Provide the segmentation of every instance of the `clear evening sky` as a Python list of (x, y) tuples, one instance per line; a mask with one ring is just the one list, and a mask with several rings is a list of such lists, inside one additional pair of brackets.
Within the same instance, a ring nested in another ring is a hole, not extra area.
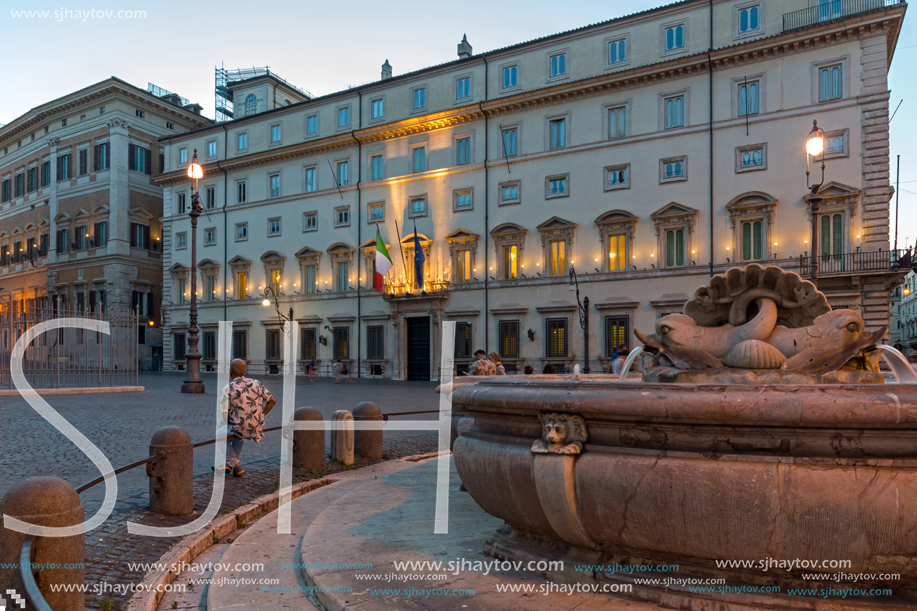
[[(93, 0), (89, 2), (0, 0), (0, 32), (4, 41), (4, 91), (0, 98), (0, 123), (8, 123), (31, 108), (113, 75), (144, 89), (149, 81), (203, 105), (205, 115), (213, 117), (214, 66), (236, 68), (269, 66), (273, 72), (318, 96), (379, 79), (381, 64), (388, 58), (396, 75), (456, 59), (456, 45), (465, 33), (477, 53), (659, 6), (660, 0), (580, 0), (559, 3), (555, 0), (496, 1), (490, 0), (402, 0), (339, 2), (222, 0), (216, 3), (190, 0)], [(914, 245), (917, 234), (917, 81), (912, 72), (917, 61), (917, 28), (912, 16), (907, 17), (890, 70), (891, 111), (905, 99), (891, 125), (891, 180), (895, 180), (896, 155), (901, 155), (899, 246)], [(90, 11), (146, 11), (143, 18), (121, 19), (73, 16)], [(65, 19), (13, 17), (13, 11), (68, 11)], [(891, 213), (894, 233), (894, 198)]]

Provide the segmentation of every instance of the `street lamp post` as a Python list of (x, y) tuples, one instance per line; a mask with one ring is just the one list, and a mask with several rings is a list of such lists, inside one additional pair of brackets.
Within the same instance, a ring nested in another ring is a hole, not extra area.
[(583, 373), (590, 374), (589, 359), (589, 320), (588, 316), (589, 300), (587, 295), (580, 301), (578, 282), (574, 267), (571, 265), (569, 273), (570, 279), (568, 290), (575, 290), (579, 316), (580, 325), (584, 333), (584, 364)]
[(270, 285), (264, 288), (264, 298), (262, 301), (262, 306), (271, 306), (271, 301), (269, 296), (273, 298), (273, 302), (278, 318), (285, 322), (292, 322), (293, 318), (293, 308), (289, 308), (289, 314), (285, 315), (280, 312), (278, 296)]
[[(818, 218), (819, 206), (821, 199), (818, 195), (818, 191), (824, 183), (825, 164), (824, 159), (824, 131), (817, 126), (817, 121), (813, 121), (813, 129), (807, 134), (806, 145), (806, 167), (807, 185), (811, 192), (809, 198), (812, 228), (811, 239), (812, 252), (811, 258), (810, 281), (817, 286), (818, 261), (817, 257), (818, 245)], [(810, 156), (814, 164), (820, 161), (821, 176), (817, 184), (811, 184), (810, 179)]]
[(203, 177), (203, 169), (199, 163), (196, 148), (192, 160), (188, 168), (188, 177), (194, 181), (194, 187), (191, 200), (191, 209), (189, 214), (191, 221), (191, 300), (188, 335), (188, 350), (185, 355), (187, 365), (188, 375), (181, 387), (181, 393), (202, 394), (206, 391), (200, 372), (200, 360), (202, 356), (198, 351), (199, 331), (197, 324), (197, 295), (196, 282), (197, 270), (196, 247), (196, 236), (197, 222), (202, 209), (198, 191), (198, 180)]

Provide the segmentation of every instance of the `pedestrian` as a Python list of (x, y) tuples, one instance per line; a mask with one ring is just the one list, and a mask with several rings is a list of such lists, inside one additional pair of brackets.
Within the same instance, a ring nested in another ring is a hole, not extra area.
[(501, 363), (499, 354), (496, 352), (491, 352), (488, 356), (489, 360), (494, 363), (497, 371), (497, 375), (506, 375), (505, 367)]
[(549, 363), (545, 365), (543, 369), (542, 374), (555, 374), (557, 373), (555, 368), (553, 364)]
[(532, 375), (534, 371), (532, 366), (530, 365), (525, 365), (524, 370), (524, 374), (527, 375)]
[(497, 375), (497, 369), (494, 363), (487, 358), (485, 351), (480, 349), (475, 351), (474, 355), (476, 360), (472, 363), (466, 375), (480, 376), (491, 375)]
[(629, 350), (625, 348), (620, 349), (616, 358), (612, 362), (612, 374), (619, 375), (621, 372), (629, 354)]
[(307, 373), (310, 382), (314, 382), (314, 376), (315, 372), (314, 368), (313, 363), (309, 363), (308, 368), (308, 375)]
[(230, 382), (222, 389), (221, 400), (221, 409), (227, 416), (226, 466), (221, 469), (226, 474), (230, 473), (238, 477), (246, 473), (239, 460), (244, 440), (250, 439), (258, 443), (263, 437), (263, 420), (277, 402), (271, 394), (259, 381), (244, 377), (248, 366), (244, 360), (234, 359), (230, 364)]
[(334, 384), (340, 384), (344, 377), (344, 363), (341, 362), (341, 359), (334, 359)]
[(909, 354), (907, 358), (912, 368), (917, 372), (917, 352), (913, 352)]

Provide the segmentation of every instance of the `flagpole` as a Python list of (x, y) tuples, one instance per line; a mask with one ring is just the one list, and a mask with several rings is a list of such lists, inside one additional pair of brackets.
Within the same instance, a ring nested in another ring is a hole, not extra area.
[(406, 262), (405, 261), (402, 244), (402, 239), (400, 234), (400, 230), (398, 225), (397, 220), (395, 220), (396, 232), (398, 239), (399, 248), (401, 255), (403, 266), (404, 274), (407, 278)]

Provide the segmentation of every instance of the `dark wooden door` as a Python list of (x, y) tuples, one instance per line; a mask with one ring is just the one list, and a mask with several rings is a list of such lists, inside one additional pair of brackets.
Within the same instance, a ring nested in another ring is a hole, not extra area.
[(430, 317), (415, 317), (406, 319), (407, 327), (407, 380), (430, 381), (431, 360), (430, 353), (431, 349), (430, 338)]

